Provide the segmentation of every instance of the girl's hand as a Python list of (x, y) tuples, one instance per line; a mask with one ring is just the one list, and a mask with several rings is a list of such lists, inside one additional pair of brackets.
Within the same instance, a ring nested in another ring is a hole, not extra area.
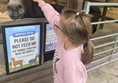
[(39, 3), (43, 0), (32, 0), (35, 2)]

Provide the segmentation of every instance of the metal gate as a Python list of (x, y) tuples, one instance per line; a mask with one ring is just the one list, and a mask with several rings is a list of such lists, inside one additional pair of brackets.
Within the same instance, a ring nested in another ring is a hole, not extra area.
[[(90, 71), (96, 68), (111, 62), (117, 59), (118, 59), (118, 52), (114, 52), (118, 49), (117, 42), (118, 44), (118, 33), (113, 33), (113, 34), (102, 36), (94, 38), (91, 39), (92, 42), (100, 40), (105, 40), (107, 38), (112, 38), (113, 40), (113, 41), (106, 43), (96, 46), (95, 45), (95, 50), (100, 48), (104, 50), (100, 51), (100, 52), (94, 54), (94, 57), (98, 56), (99, 57), (99, 55), (105, 54), (109, 53), (109, 55), (105, 55), (105, 56), (99, 58), (100, 59), (93, 60), (91, 64), (87, 67), (87, 71)], [(85, 2), (84, 9), (84, 10), (86, 13), (87, 15), (89, 12), (90, 6), (101, 6), (99, 7), (110, 6), (110, 7), (113, 6), (118, 7), (118, 3), (100, 3), (96, 2), (98, 3), (92, 2)], [(118, 17), (116, 20), (112, 20), (97, 22), (93, 22), (92, 25), (96, 25), (97, 23), (97, 25), (101, 24), (110, 23), (118, 22)], [(112, 45), (112, 48), (110, 48), (106, 50), (103, 49), (105, 46), (110, 46), (108, 45)]]

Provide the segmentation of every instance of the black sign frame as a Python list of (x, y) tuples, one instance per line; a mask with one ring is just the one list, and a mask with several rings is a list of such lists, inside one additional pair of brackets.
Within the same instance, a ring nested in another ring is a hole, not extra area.
[[(5, 57), (4, 55), (5, 58), (6, 72), (7, 75), (15, 73), (29, 69), (37, 66), (40, 66), (42, 61), (42, 54), (41, 56), (42, 52), (41, 54), (42, 50), (42, 39), (43, 35), (42, 37), (43, 31), (42, 33), (43, 23), (41, 19), (40, 20), (38, 19), (23, 19), (25, 20), (12, 21), (4, 23), (1, 25), (2, 30), (3, 40), (4, 53)], [(39, 36), (40, 40), (39, 42), (41, 42), (37, 45), (41, 46), (38, 48), (40, 48), (39, 52), (41, 53), (37, 55), (39, 55), (38, 58), (38, 63), (34, 65), (32, 65), (27, 67), (12, 71), (10, 71), (9, 63), (8, 56), (8, 52), (7, 48), (8, 46), (6, 42), (7, 42), (6, 31), (5, 29), (10, 27), (14, 27), (14, 29), (17, 25), (17, 27), (24, 26), (36, 26), (34, 25), (39, 26), (37, 25), (41, 26), (39, 28), (40, 33), (39, 34), (40, 38)]]
[[(44, 53), (44, 62), (54, 59), (53, 58), (56, 47), (55, 45), (55, 49), (50, 50), (46, 51), (46, 37), (47, 31), (46, 27), (48, 27), (45, 25), (50, 24), (48, 22), (44, 22), (44, 51), (43, 49)], [(55, 33), (55, 35), (56, 35), (56, 34)]]

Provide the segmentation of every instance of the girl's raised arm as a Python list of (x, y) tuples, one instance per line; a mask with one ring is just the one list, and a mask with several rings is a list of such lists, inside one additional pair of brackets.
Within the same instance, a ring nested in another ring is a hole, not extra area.
[(57, 23), (60, 19), (60, 15), (50, 4), (46, 3), (42, 0), (33, 0), (38, 3), (39, 6), (43, 12), (46, 18), (50, 25), (54, 28), (55, 23)]

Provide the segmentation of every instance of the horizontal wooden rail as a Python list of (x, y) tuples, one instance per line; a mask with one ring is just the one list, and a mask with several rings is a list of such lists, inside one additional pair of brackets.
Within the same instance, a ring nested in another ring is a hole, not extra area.
[[(43, 81), (46, 81), (46, 80), (42, 80), (45, 79), (46, 79), (48, 80), (47, 81), (47, 83), (50, 83), (48, 82), (49, 80), (47, 79), (49, 76), (49, 78), (51, 82), (53, 80), (52, 75), (52, 61), (49, 61), (40, 66), (26, 70), (16, 73), (9, 75), (5, 75), (0, 78), (0, 83), (35, 83), (33, 82), (40, 83), (46, 83), (44, 82)], [(40, 81), (42, 81), (43, 82), (39, 82)]]

